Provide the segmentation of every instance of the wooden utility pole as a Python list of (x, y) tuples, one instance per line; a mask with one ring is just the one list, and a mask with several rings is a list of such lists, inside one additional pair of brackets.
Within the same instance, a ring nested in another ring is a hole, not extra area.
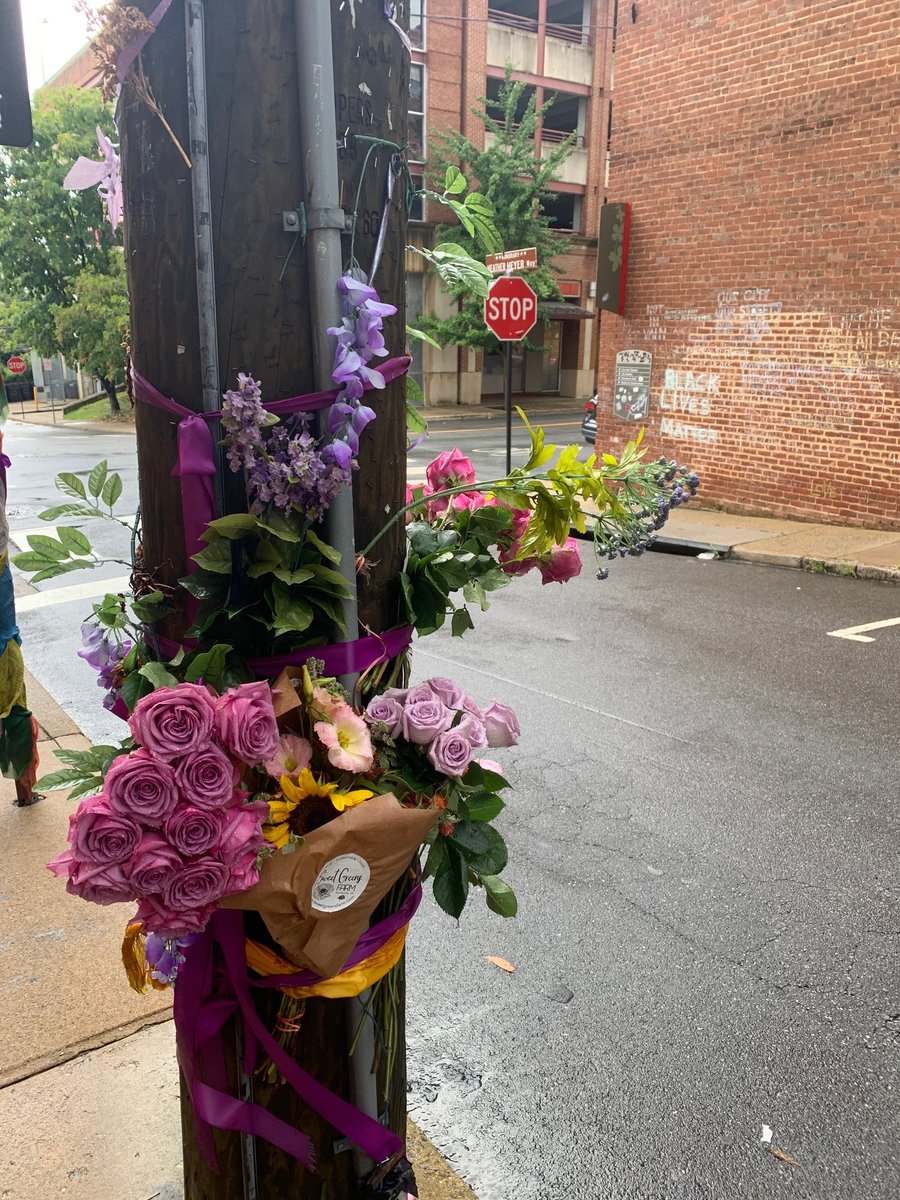
[[(310, 302), (310, 274), (305, 242), (291, 216), (307, 206), (311, 187), (300, 133), (294, 0), (176, 0), (142, 53), (143, 70), (157, 103), (188, 156), (197, 162), (208, 155), (219, 380), (224, 390), (244, 370), (260, 380), (265, 401), (316, 391), (312, 347), (321, 316)], [(127, 267), (132, 310), (132, 354), (136, 370), (166, 395), (196, 412), (202, 408), (201, 320), (197, 284), (197, 234), (191, 172), (162, 122), (126, 87), (121, 120)], [(360, 138), (376, 138), (405, 145), (409, 59), (380, 2), (347, 4), (339, 0), (301, 0), (331, 6), (341, 208), (357, 215), (354, 254), (365, 273), (370, 271), (386, 204), (389, 212), (375, 287), (401, 311), (385, 325), (390, 354), (404, 353), (404, 180), (399, 180), (389, 205), (385, 185), (393, 151)], [(255, 1080), (255, 1101), (310, 1135), (320, 1160), (316, 1176), (260, 1138), (254, 1142), (255, 1180), (247, 1177), (247, 1145), (235, 1134), (215, 1135), (219, 1174), (212, 1171), (197, 1149), (189, 1100), (182, 1095), (186, 1200), (323, 1200), (350, 1200), (361, 1195), (352, 1152), (334, 1153), (335, 1131), (302, 1104), (287, 1087), (268, 1087)], [(178, 482), (171, 476), (177, 449), (176, 419), (143, 403), (136, 414), (145, 567), (166, 584), (184, 574), (185, 555)], [(404, 500), (405, 414), (403, 381), (368, 399), (379, 416), (365, 431), (354, 488), (356, 544), (362, 547)], [(309, 1000), (298, 1045), (299, 1063), (330, 1089), (351, 1099), (346, 1002)], [(398, 575), (403, 551), (402, 526), (379, 542), (377, 561), (359, 585), (359, 620), (374, 632), (399, 623)], [(191, 145), (185, 11), (200, 5), (205, 29), (207, 133), (206, 145)], [(379, 1079), (379, 1107), (389, 1107), (391, 1127), (403, 1136), (405, 1124), (405, 1056), (402, 1045), (392, 1079)], [(238, 1082), (234, 1031), (225, 1031), (231, 1076)], [(186, 617), (178, 613), (163, 628), (173, 638), (183, 633)], [(277, 999), (259, 1002), (270, 1025)], [(152, 12), (156, 0), (138, 0), (142, 12)], [(345, 266), (351, 239), (342, 238)]]

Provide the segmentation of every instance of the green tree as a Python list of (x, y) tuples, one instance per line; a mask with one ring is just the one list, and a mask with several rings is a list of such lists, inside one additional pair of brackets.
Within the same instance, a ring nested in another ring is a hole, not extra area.
[[(509, 65), (496, 100), (483, 97), (473, 111), (493, 139), (483, 151), (458, 131), (449, 130), (436, 136), (436, 153), (429, 165), (429, 173), (444, 178), (448, 169), (462, 163), (466, 178), (476, 186), (493, 211), (492, 219), (504, 248), (537, 247), (538, 268), (528, 272), (528, 281), (540, 299), (557, 299), (560, 293), (552, 267), (553, 259), (568, 249), (570, 239), (550, 229), (550, 219), (542, 212), (542, 202), (552, 195), (552, 184), (574, 145), (574, 134), (557, 145), (543, 159), (536, 156), (534, 138), (538, 120), (552, 103), (550, 98), (538, 113), (533, 93), (525, 99), (526, 85), (512, 80)], [(461, 281), (448, 289), (460, 302), (459, 312), (445, 319), (422, 315), (417, 325), (439, 342), (495, 350), (500, 345), (484, 325), (482, 297)], [(457, 244), (474, 257), (483, 257), (483, 239), (462, 224), (438, 226), (437, 241)]]
[(109, 398), (112, 413), (120, 411), (117, 395), (117, 381), (123, 379), (126, 365), (126, 342), (129, 325), (129, 307), (121, 252), (115, 248), (110, 253), (112, 268), (110, 274), (99, 274), (92, 270), (85, 270), (72, 281), (73, 297), (71, 304), (53, 309), (58, 343), (64, 355), (73, 360), (99, 379)]
[[(121, 242), (106, 220), (101, 199), (94, 188), (70, 193), (63, 186), (64, 178), (79, 155), (100, 159), (95, 130), (98, 125), (108, 133), (112, 130), (112, 114), (97, 91), (71, 88), (39, 92), (34, 103), (34, 141), (30, 147), (0, 151), (0, 293), (9, 298), (3, 310), (3, 330), (14, 343), (32, 347), (46, 357), (60, 351), (58, 324), (60, 314), (80, 297), (96, 292), (87, 282), (88, 275), (106, 278), (103, 288), (112, 302), (111, 326), (97, 341), (106, 345), (119, 329), (122, 304), (128, 305), (120, 254), (110, 252)], [(86, 354), (89, 338), (86, 326), (79, 338), (82, 355)], [(88, 358), (79, 358), (89, 368)]]

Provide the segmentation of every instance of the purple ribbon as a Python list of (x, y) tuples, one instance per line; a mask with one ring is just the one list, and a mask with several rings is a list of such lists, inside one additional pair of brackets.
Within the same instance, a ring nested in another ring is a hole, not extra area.
[[(144, 402), (178, 417), (178, 460), (172, 473), (180, 482), (184, 534), (187, 558), (186, 568), (189, 573), (196, 569), (191, 557), (203, 548), (202, 535), (210, 521), (215, 519), (214, 479), (216, 474), (214, 440), (209, 424), (221, 418), (221, 412), (196, 413), (160, 392), (132, 367), (133, 394), (136, 400)], [(339, 395), (340, 389), (333, 389), (274, 401), (263, 405), (267, 411), (279, 416), (320, 410), (329, 407)], [(412, 360), (407, 355), (386, 360), (379, 369), (386, 382), (391, 382), (406, 373)]]
[[(412, 642), (413, 626), (404, 626), (380, 634), (370, 635), (352, 641), (304, 648), (278, 655), (248, 660), (248, 665), (257, 679), (274, 678), (286, 667), (301, 665), (313, 657), (324, 663), (324, 675), (360, 674), (401, 654)], [(156, 642), (161, 653), (168, 659), (174, 658), (180, 649), (190, 650), (198, 648), (196, 643), (188, 642), (183, 644), (162, 635), (156, 635)]]
[[(322, 978), (309, 971), (251, 981), (247, 970), (242, 913), (218, 910), (201, 936), (187, 949), (175, 991), (174, 1012), (179, 1060), (197, 1117), (197, 1142), (208, 1161), (215, 1166), (211, 1127), (263, 1137), (312, 1171), (315, 1167), (315, 1151), (308, 1136), (257, 1105), (229, 1095), (221, 1035), (222, 1026), (237, 1010), (243, 1023), (246, 1073), (252, 1074), (260, 1048), (266, 1053), (299, 1097), (378, 1164), (405, 1149), (401, 1138), (320, 1084), (281, 1048), (258, 1017), (251, 996), (250, 986), (269, 988), (309, 986)], [(399, 910), (364, 933), (342, 969), (357, 965), (393, 936), (414, 914), (421, 899), (421, 885), (417, 882)]]

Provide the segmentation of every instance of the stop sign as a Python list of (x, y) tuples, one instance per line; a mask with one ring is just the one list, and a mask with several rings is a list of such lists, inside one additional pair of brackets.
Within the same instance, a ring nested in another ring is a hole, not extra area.
[(535, 324), (537, 317), (537, 298), (535, 292), (524, 279), (517, 277), (500, 277), (491, 282), (488, 296), (484, 302), (484, 315), (487, 326), (500, 341), (518, 341), (524, 338)]
[(8, 359), (6, 366), (10, 372), (17, 375), (25, 372), (27, 364), (23, 358), (19, 356), (13, 356)]

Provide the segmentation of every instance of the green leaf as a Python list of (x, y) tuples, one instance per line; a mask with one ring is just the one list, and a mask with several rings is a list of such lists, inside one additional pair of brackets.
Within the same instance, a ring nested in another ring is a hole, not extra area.
[(112, 508), (122, 494), (123, 487), (122, 480), (119, 474), (114, 472), (109, 476), (104, 485), (101, 495), (101, 500), (107, 507)]
[(286, 568), (278, 567), (271, 572), (280, 581), (290, 586), (297, 586), (307, 582), (315, 577), (312, 568), (301, 568), (292, 572)]
[(493, 821), (506, 805), (500, 796), (490, 793), (484, 792), (465, 798), (469, 816), (473, 821), (486, 822)]
[(455, 827), (450, 843), (461, 852), (470, 867), (480, 874), (496, 874), (503, 870), (507, 863), (508, 855), (505, 843), (497, 830), (486, 822), (460, 821)]
[(494, 912), (503, 917), (516, 917), (518, 906), (515, 894), (509, 885), (495, 875), (482, 875), (481, 881), (486, 890), (486, 898), (488, 907)]
[(423, 880), (437, 874), (438, 872), (446, 862), (446, 839), (438, 834), (435, 840), (430, 847), (423, 872), (422, 876)]
[(496, 792), (511, 786), (505, 778), (496, 772), (484, 769), (478, 762), (472, 762), (467, 770), (463, 781), (466, 787), (472, 787), (489, 792)]
[(441, 344), (428, 334), (420, 329), (407, 325), (406, 330), (407, 336), (424, 342), (439, 350), (442, 349)]
[(241, 538), (249, 533), (256, 532), (260, 527), (259, 521), (251, 515), (238, 513), (219, 518), (209, 523), (205, 532), (201, 535), (204, 541), (210, 542), (217, 535), (232, 540)]
[(281, 567), (282, 558), (274, 544), (267, 539), (261, 539), (254, 550), (253, 558), (246, 570), (247, 577), (255, 579), (259, 578)]
[(30, 549), (53, 561), (62, 561), (69, 557), (69, 551), (57, 539), (41, 534), (34, 534), (27, 537)]
[[(426, 419), (421, 412), (410, 399), (407, 399), (406, 408), (407, 430), (408, 434), (418, 436), (425, 433), (428, 427)], [(421, 389), (419, 389), (421, 399)]]
[(95, 510), (86, 505), (78, 504), (63, 504), (46, 509), (39, 514), (40, 519), (46, 521), (55, 521), (63, 517), (67, 518), (77, 516), (89, 518), (95, 518), (99, 515)]
[(453, 611), (451, 622), (451, 634), (455, 637), (462, 637), (466, 631), (474, 628), (474, 624), (467, 608), (464, 606)]
[(314, 547), (325, 558), (334, 564), (339, 565), (341, 561), (341, 553), (332, 546), (323, 540), (311, 529), (306, 531), (306, 541)]
[(77, 475), (67, 472), (56, 475), (56, 486), (58, 490), (77, 499), (82, 499), (86, 501), (87, 497), (84, 485)]
[(131, 712), (140, 699), (154, 691), (152, 684), (143, 676), (137, 670), (127, 675), (122, 690), (123, 701)]
[(68, 797), (69, 801), (75, 801), (100, 791), (102, 787), (102, 780), (96, 777), (86, 780), (72, 788)]
[(227, 658), (231, 648), (227, 643), (217, 643), (207, 651), (202, 651), (190, 656), (186, 663), (184, 674), (185, 681), (194, 683), (200, 680), (221, 691)]
[(420, 521), (413, 521), (407, 527), (407, 535), (411, 548), (421, 557), (434, 553), (438, 547), (437, 535), (428, 522)]
[(145, 664), (139, 669), (139, 673), (150, 682), (155, 690), (164, 687), (174, 687), (178, 682), (177, 678), (160, 662), (153, 661)]
[(89, 475), (87, 484), (88, 490), (92, 496), (96, 498), (100, 496), (108, 474), (108, 465), (107, 460), (104, 460), (94, 466)]
[(61, 543), (72, 554), (86, 555), (92, 552), (91, 544), (86, 536), (78, 528), (64, 527), (57, 528), (57, 534)]
[(268, 626), (278, 634), (284, 633), (303, 632), (308, 629), (314, 618), (313, 608), (294, 591), (280, 581), (276, 581), (272, 587), (273, 619)]
[(456, 165), (451, 164), (447, 166), (445, 177), (444, 188), (445, 193), (451, 195), (458, 195), (462, 193), (466, 190), (467, 182), (465, 177)]
[(76, 783), (84, 782), (85, 776), (81, 771), (74, 769), (65, 769), (42, 776), (35, 784), (35, 791), (51, 791), (67, 789)]
[(212, 602), (223, 608), (229, 591), (229, 580), (223, 576), (201, 572), (197, 572), (191, 575), (181, 578), (178, 582), (182, 588), (201, 602)]
[(215, 574), (230, 575), (232, 570), (232, 544), (227, 540), (217, 538), (209, 543), (204, 550), (192, 556), (193, 561), (202, 568)]
[(30, 580), (32, 584), (57, 577), (62, 574), (85, 569), (93, 569), (97, 564), (87, 560), (79, 559), (80, 560), (57, 563), (48, 566), (32, 575)]
[(303, 534), (297, 530), (295, 522), (290, 520), (278, 511), (270, 511), (264, 519), (260, 518), (257, 523), (260, 528), (270, 533), (278, 539), (292, 543), (300, 542), (303, 538)]
[(441, 908), (451, 916), (458, 920), (465, 905), (469, 886), (468, 872), (465, 859), (454, 847), (450, 839), (442, 839), (446, 842), (444, 863), (438, 869), (434, 877), (433, 890), (434, 898)]
[(31, 572), (45, 569), (56, 565), (58, 560), (49, 555), (32, 551), (24, 551), (12, 557), (11, 561), (23, 572)]

